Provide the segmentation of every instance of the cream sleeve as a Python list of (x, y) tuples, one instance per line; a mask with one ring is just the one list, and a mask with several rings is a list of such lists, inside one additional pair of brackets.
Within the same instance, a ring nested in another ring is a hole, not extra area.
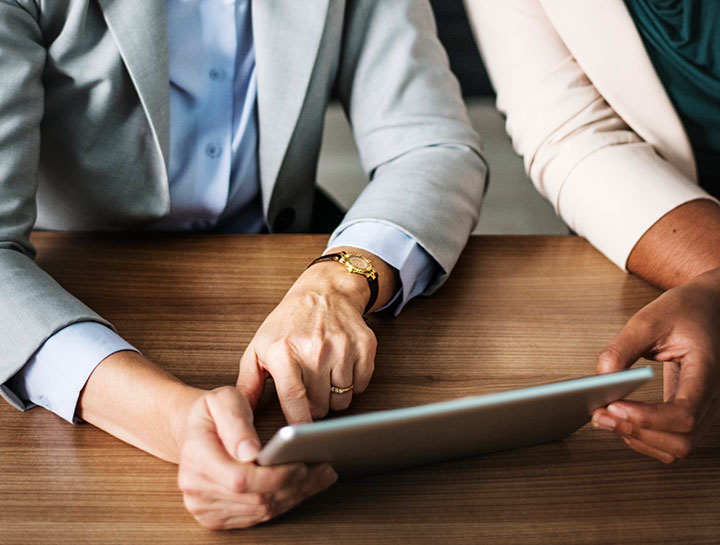
[(607, 103), (568, 50), (538, 0), (466, 0), (467, 9), (487, 68), (496, 91), (498, 108), (507, 118), (506, 128), (516, 151), (523, 156), (526, 170), (540, 193), (553, 204), (558, 215), (576, 232), (587, 239), (619, 267), (625, 269), (627, 260), (636, 243), (653, 224), (671, 210), (688, 201), (711, 197), (641, 139)]

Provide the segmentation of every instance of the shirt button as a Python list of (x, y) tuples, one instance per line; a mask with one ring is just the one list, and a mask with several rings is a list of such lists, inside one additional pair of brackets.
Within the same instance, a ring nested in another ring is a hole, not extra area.
[(277, 233), (281, 233), (286, 232), (290, 229), (295, 218), (295, 210), (291, 208), (285, 208), (280, 211), (275, 218), (273, 222), (273, 231)]
[(211, 221), (204, 219), (198, 219), (200, 220), (195, 220), (192, 224), (192, 230), (197, 231), (203, 231), (209, 229), (212, 225)]
[(214, 68), (209, 71), (209, 78), (213, 81), (220, 81), (224, 79), (225, 77), (225, 71), (221, 69)]
[(212, 143), (211, 143), (207, 145), (205, 150), (207, 155), (212, 158), (217, 158), (222, 152), (222, 147)]

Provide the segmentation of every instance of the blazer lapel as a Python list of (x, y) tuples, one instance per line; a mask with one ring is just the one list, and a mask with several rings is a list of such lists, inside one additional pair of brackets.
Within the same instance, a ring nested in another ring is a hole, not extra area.
[(326, 22), (329, 0), (252, 0), (252, 19), (258, 84), (259, 148), (260, 173), (264, 212), (268, 211), (273, 188), (304, 103), (317, 57)]
[(694, 181), (697, 177), (693, 151), (683, 126), (656, 73), (635, 25), (622, 0), (540, 0), (549, 18), (575, 58), (598, 90), (617, 113), (646, 141), (653, 145), (662, 155)]
[(106, 22), (117, 45), (130, 76), (135, 86), (148, 120), (160, 153), (167, 168), (169, 156), (169, 67), (167, 46), (166, 5), (165, 0), (98, 0)]

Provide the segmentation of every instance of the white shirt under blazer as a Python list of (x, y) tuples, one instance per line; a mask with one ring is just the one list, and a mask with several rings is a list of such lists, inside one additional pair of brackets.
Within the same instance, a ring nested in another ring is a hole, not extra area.
[(517, 152), (523, 156), (526, 170), (539, 191), (554, 205), (558, 214), (576, 232), (585, 237), (617, 265), (625, 269), (629, 254), (643, 234), (667, 213), (687, 201), (710, 197), (698, 184), (692, 148), (681, 122), (657, 75), (623, 0), (464, 0), (497, 96), (497, 108), (508, 117), (506, 127)]

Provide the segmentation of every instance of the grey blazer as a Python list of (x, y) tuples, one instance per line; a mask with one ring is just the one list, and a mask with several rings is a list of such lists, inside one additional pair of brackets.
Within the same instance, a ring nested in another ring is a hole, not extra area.
[[(142, 229), (168, 213), (169, 84), (165, 0), (0, 0), (0, 313), (0, 385), (6, 382), (54, 332), (76, 321), (107, 322), (67, 292), (36, 265), (29, 235), (34, 226), (47, 229), (92, 230)], [(259, 158), (264, 213), (271, 232), (301, 232), (308, 229), (325, 108), (332, 93), (339, 97), (351, 121), (362, 162), (371, 181), (346, 216), (340, 228), (367, 219), (389, 223), (413, 236), (444, 270), (432, 287), (439, 285), (455, 263), (478, 216), (486, 175), (477, 137), (468, 122), (457, 83), (449, 71), (446, 57), (437, 39), (428, 0), (252, 0), (258, 82)], [(18, 408), (23, 405), (7, 388), (2, 388), (5, 397)]]

